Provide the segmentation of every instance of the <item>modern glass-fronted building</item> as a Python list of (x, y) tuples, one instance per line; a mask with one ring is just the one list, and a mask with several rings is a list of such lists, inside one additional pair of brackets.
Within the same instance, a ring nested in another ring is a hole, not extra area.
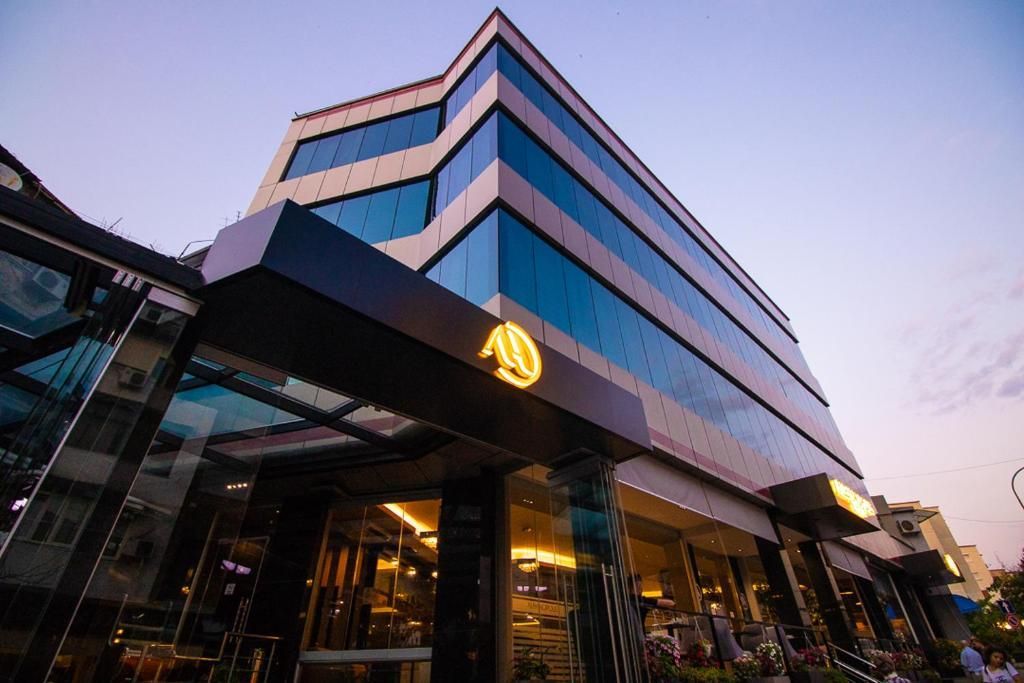
[(958, 635), (955, 620), (933, 618), (956, 577), (935, 552), (920, 552), (880, 526), (885, 501), (871, 499), (785, 315), (502, 14), (495, 11), (443, 75), (295, 118), (243, 220), (220, 231), (211, 246), (176, 262), (15, 193), (0, 190), (0, 678), (19, 681), (208, 680), (509, 681), (542, 653), (551, 681), (643, 681), (642, 632), (671, 633), (688, 648), (705, 641), (719, 663), (768, 638), (797, 649), (828, 641), (845, 651)]

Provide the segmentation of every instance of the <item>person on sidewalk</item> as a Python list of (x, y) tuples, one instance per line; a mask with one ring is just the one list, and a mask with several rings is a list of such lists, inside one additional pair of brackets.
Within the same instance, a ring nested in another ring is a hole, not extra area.
[(985, 650), (978, 638), (973, 637), (969, 640), (962, 641), (964, 646), (960, 654), (960, 662), (966, 676), (976, 683), (982, 681), (982, 670), (985, 664), (981, 653)]
[(982, 670), (982, 677), (983, 683), (1021, 683), (1021, 678), (1014, 666), (1009, 663), (1006, 651), (997, 647), (990, 647), (985, 650), (984, 658), (985, 664)]

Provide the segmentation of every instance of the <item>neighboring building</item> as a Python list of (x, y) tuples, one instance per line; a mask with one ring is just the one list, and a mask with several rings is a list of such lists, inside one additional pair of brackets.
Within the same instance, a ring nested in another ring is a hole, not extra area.
[(13, 274), (9, 290), (48, 306), (3, 308), (0, 391), (0, 667), (18, 681), (195, 680), (267, 673), (269, 680), (507, 681), (517, 659), (543, 650), (552, 681), (641, 681), (641, 628), (673, 631), (686, 645), (708, 638), (723, 661), (765, 638), (789, 637), (798, 648), (827, 639), (847, 650), (963, 634), (963, 623), (928, 604), (952, 577), (934, 552), (883, 526), (893, 513), (871, 502), (856, 460), (843, 442), (786, 316), (500, 12), (495, 12), (441, 76), (295, 118), (243, 221), (219, 231), (211, 247), (177, 262), (0, 190), (0, 263)]
[(994, 579), (993, 575), (987, 564), (984, 560), (976, 545), (961, 545), (959, 547), (967, 567), (975, 582), (980, 590), (979, 597), (969, 596), (976, 601), (982, 599), (989, 591)]

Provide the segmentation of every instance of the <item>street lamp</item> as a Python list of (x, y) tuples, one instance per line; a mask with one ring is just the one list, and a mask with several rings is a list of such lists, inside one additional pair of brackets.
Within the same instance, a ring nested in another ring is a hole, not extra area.
[(1012, 476), (1011, 479), (1011, 488), (1020, 505), (1024, 510), (1024, 502), (1016, 491), (1015, 484), (1016, 477), (1023, 471), (1024, 471), (1024, 467), (1020, 467)]

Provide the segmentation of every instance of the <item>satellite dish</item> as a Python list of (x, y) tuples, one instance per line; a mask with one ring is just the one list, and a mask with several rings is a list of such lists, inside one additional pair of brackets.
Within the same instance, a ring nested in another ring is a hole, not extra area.
[(21, 190), (23, 186), (23, 182), (20, 175), (10, 167), (0, 162), (0, 185), (8, 188), (17, 192)]

